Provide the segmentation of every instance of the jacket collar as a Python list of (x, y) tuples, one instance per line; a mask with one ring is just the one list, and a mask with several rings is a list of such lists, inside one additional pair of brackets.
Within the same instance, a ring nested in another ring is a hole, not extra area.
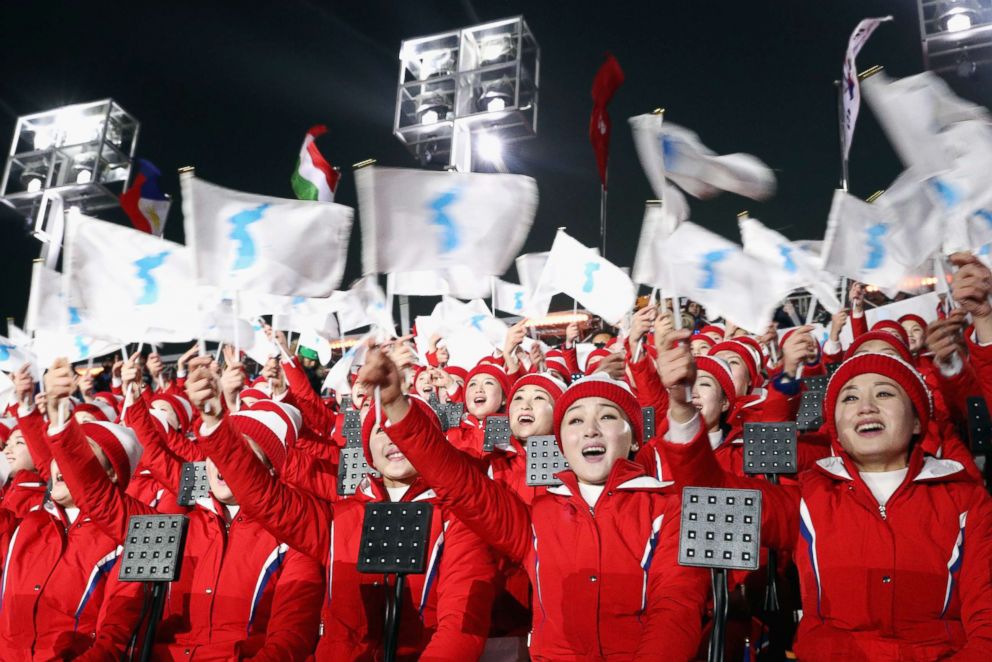
[[(911, 453), (910, 458), (908, 476), (912, 476), (912, 482), (935, 482), (945, 480), (953, 480), (959, 478), (958, 474), (964, 472), (964, 465), (954, 460), (937, 458), (924, 454), (917, 445)], [(829, 456), (816, 461), (817, 468), (826, 475), (835, 479), (853, 481), (858, 472), (852, 461), (845, 452), (840, 455)]]
[[(359, 484), (355, 496), (359, 496), (365, 500), (377, 502), (388, 502), (390, 498), (381, 477), (366, 474)], [(413, 502), (431, 499), (436, 497), (435, 491), (429, 487), (419, 475), (409, 487), (400, 502)]]
[[(619, 459), (614, 464), (604, 486), (607, 493), (616, 490), (627, 490), (631, 491), (642, 490), (660, 490), (673, 484), (670, 480), (663, 482), (646, 475), (641, 465), (625, 459)], [(578, 480), (573, 471), (567, 470), (557, 474), (558, 479), (562, 481), (562, 485), (549, 488), (547, 492), (562, 496), (572, 496), (580, 494)]]

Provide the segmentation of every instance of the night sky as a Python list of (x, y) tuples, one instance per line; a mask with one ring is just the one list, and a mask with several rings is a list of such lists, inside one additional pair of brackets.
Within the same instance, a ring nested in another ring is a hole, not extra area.
[[(587, 138), (591, 81), (607, 50), (616, 55), (627, 77), (609, 108), (614, 124), (610, 164), (608, 258), (624, 267), (632, 264), (645, 200), (654, 197), (637, 160), (626, 118), (664, 106), (667, 120), (694, 129), (715, 152), (750, 152), (777, 171), (780, 192), (762, 204), (727, 194), (712, 201), (691, 201), (693, 220), (737, 240), (736, 214), (743, 209), (794, 239), (821, 238), (839, 170), (835, 87), (849, 34), (861, 18), (893, 14), (896, 20), (880, 27), (859, 56), (859, 70), (880, 63), (894, 77), (920, 72), (922, 60), (915, 2), (870, 0), (711, 2), (418, 1), (417, 2), (90, 2), (2, 3), (0, 21), (5, 37), (0, 40), (0, 141), (7, 149), (17, 116), (111, 96), (142, 122), (137, 154), (157, 164), (165, 175), (162, 187), (175, 197), (165, 237), (183, 242), (177, 167), (194, 164), (200, 177), (223, 186), (261, 194), (292, 197), (289, 180), (304, 133), (312, 124), (325, 123), (330, 131), (317, 142), (326, 157), (345, 172), (336, 201), (357, 207), (351, 164), (373, 157), (383, 166), (417, 167), (414, 159), (392, 133), (400, 40), (523, 13), (542, 49), (538, 138), (511, 146), (507, 159), (510, 171), (536, 177), (540, 192), (540, 209), (523, 252), (547, 250), (558, 225), (589, 246), (599, 243), (599, 189), (594, 157)], [(27, 301), (30, 266), (39, 249), (16, 214), (0, 209), (0, 314), (22, 321)], [(852, 193), (864, 196), (887, 185), (901, 168), (870, 112), (864, 105), (851, 156)], [(989, 76), (982, 71), (974, 82), (950, 81), (962, 95), (988, 105)], [(345, 282), (360, 275), (360, 236), (356, 219)], [(125, 222), (121, 211), (100, 213), (104, 219)]]

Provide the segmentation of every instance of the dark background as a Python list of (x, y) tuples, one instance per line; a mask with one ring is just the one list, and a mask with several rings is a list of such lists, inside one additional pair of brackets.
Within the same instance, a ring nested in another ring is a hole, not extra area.
[[(280, 2), (3, 2), (0, 13), (0, 146), (10, 144), (17, 116), (110, 96), (142, 121), (137, 154), (157, 164), (164, 173), (163, 189), (175, 197), (165, 237), (183, 242), (177, 167), (194, 164), (200, 177), (224, 186), (261, 194), (292, 197), (289, 180), (304, 133), (312, 124), (325, 123), (331, 130), (317, 142), (327, 159), (345, 171), (336, 201), (357, 207), (351, 164), (373, 157), (383, 165), (417, 167), (413, 158), (392, 134), (400, 40), (523, 13), (542, 49), (538, 138), (509, 148), (509, 171), (535, 176), (540, 189), (540, 210), (523, 252), (547, 250), (558, 225), (589, 246), (599, 244), (599, 190), (594, 158), (587, 138), (591, 81), (607, 50), (617, 55), (627, 79), (609, 107), (614, 126), (610, 164), (608, 258), (624, 267), (632, 264), (645, 200), (654, 197), (637, 160), (626, 118), (663, 105), (667, 119), (697, 131), (706, 145), (720, 153), (741, 151), (755, 154), (778, 172), (779, 194), (762, 204), (728, 194), (711, 201), (692, 201), (693, 220), (737, 240), (736, 214), (743, 209), (794, 239), (821, 238), (839, 171), (835, 79), (839, 78), (847, 38), (860, 18), (893, 14), (896, 21), (881, 26), (859, 56), (860, 71), (879, 63), (894, 77), (923, 69), (915, 2), (870, 0), (711, 2), (396, 1), (328, 2), (287, 0)], [(0, 315), (24, 320), (31, 263), (39, 252), (22, 219), (0, 207)], [(851, 191), (863, 197), (888, 184), (900, 170), (896, 158), (867, 107), (863, 106), (851, 156)], [(961, 95), (988, 104), (989, 77), (982, 70), (974, 81), (950, 81)], [(345, 282), (360, 275), (360, 234), (355, 223)], [(125, 221), (120, 211), (100, 214), (104, 219)]]

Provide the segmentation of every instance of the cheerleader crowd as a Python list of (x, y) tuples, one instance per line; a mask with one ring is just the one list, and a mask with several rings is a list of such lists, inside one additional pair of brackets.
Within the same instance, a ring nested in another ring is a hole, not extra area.
[[(369, 347), (351, 375), (350, 398), (315, 391), (310, 362), (294, 354), (282, 332), (268, 330), (279, 352), (254, 375), (230, 347), (219, 362), (192, 349), (171, 370), (156, 353), (119, 358), (108, 371), (107, 391), (98, 390), (91, 375), (59, 358), (39, 372), (25, 366), (12, 375), (16, 399), (0, 422), (5, 457), (0, 463), (0, 660), (120, 660), (140, 650), (147, 586), (119, 580), (120, 559), (130, 516), (181, 512), (189, 519), (180, 576), (169, 585), (151, 649), (157, 660), (381, 660), (385, 653), (385, 610), (394, 577), (357, 571), (366, 505), (373, 502), (431, 502), (426, 571), (407, 576), (400, 595), (397, 660), (705, 660), (714, 615), (709, 570), (678, 564), (682, 487), (756, 488), (762, 495), (762, 567), (756, 572), (732, 571), (726, 658), (869, 661), (992, 660), (992, 504), (968, 437), (969, 398), (992, 402), (992, 273), (972, 255), (956, 253), (947, 314), (929, 324), (916, 315), (866, 325), (863, 287), (854, 283), (822, 346), (807, 327), (746, 330), (715, 320), (677, 329), (670, 309), (649, 302), (633, 312), (629, 327), (578, 362), (579, 327), (569, 326), (559, 347), (524, 351), (525, 321), (510, 328), (503, 350), (473, 365), (451, 365), (443, 337), (433, 339), (424, 365), (407, 337)], [(798, 436), (797, 473), (775, 481), (744, 474), (742, 434), (746, 423), (795, 421), (808, 376), (830, 375), (822, 403), (823, 426)], [(568, 464), (555, 487), (527, 484), (528, 440), (552, 434)], [(352, 410), (359, 414), (361, 449), (370, 470), (352, 495), (340, 495), (339, 468)], [(176, 499), (184, 462), (205, 462), (210, 495), (184, 507)], [(512, 436), (492, 447), (485, 443), (486, 419), (505, 414)], [(780, 607), (769, 611), (763, 604), (771, 551)], [(461, 403), (461, 421), (441, 425), (438, 403)], [(655, 410), (655, 433), (645, 429), (642, 407)], [(849, 325), (854, 340), (844, 347), (840, 332)]]

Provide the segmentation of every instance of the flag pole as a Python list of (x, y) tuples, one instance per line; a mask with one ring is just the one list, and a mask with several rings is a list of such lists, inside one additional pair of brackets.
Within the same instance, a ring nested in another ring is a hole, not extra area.
[(601, 254), (604, 259), (606, 258), (606, 230), (607, 208), (607, 188), (605, 183), (608, 179), (608, 166), (604, 171), (604, 181), (601, 185), (600, 216), (601, 248)]

